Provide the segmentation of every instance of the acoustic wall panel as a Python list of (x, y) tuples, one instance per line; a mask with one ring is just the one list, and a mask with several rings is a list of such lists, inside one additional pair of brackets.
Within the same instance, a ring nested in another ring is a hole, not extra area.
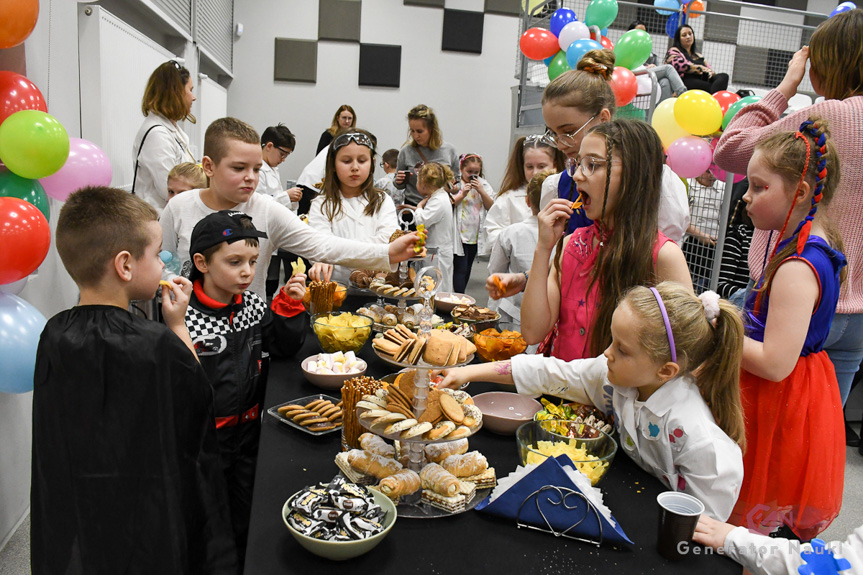
[(521, 0), (485, 0), (484, 11), (485, 13), (509, 16), (521, 16), (522, 9)]
[(300, 40), (284, 38), (275, 38), (274, 68), (274, 81), (281, 81), (306, 82), (316, 83), (317, 57), (317, 42), (313, 40)]
[(481, 54), (482, 48), (484, 14), (480, 12), (444, 9), (444, 14), (442, 40), (442, 50), (447, 51), (463, 52)]
[(360, 44), (359, 85), (364, 86), (393, 87), (398, 88), (400, 84), (401, 46), (372, 44)]
[(445, 4), (445, 0), (404, 0), (404, 5), (409, 6), (416, 6), (435, 7), (444, 8)]
[(330, 40), (356, 42), (360, 42), (361, 9), (362, 5), (360, 0), (319, 0), (319, 25), (318, 36), (319, 40)]

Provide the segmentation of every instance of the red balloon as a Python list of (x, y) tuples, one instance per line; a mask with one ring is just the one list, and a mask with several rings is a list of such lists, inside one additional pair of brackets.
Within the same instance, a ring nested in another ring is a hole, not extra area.
[(50, 229), (47, 219), (37, 207), (20, 199), (11, 197), (0, 197), (0, 243), (3, 247), (0, 251), (0, 285), (18, 281), (28, 276), (39, 267), (47, 255), (50, 244)]
[(13, 113), (23, 110), (39, 110), (47, 113), (47, 105), (41, 92), (35, 84), (24, 76), (10, 71), (0, 71), (0, 124)]
[(713, 94), (714, 99), (716, 99), (721, 106), (723, 117), (727, 111), (729, 106), (740, 99), (740, 96), (734, 93), (727, 91), (720, 91)]
[(636, 97), (638, 86), (636, 76), (629, 70), (620, 66), (616, 66), (609, 81), (609, 84), (614, 92), (616, 105), (619, 107), (627, 105)]
[(605, 36), (601, 36), (600, 41), (600, 42), (605, 49), (613, 50), (614, 46), (610, 39)]
[(2, 0), (0, 4), (0, 49), (10, 48), (22, 43), (30, 35), (36, 24), (39, 12), (39, 0)]
[(520, 39), (520, 48), (522, 52), (528, 59), (535, 60), (542, 60), (554, 56), (560, 49), (558, 38), (548, 30), (540, 28), (530, 28), (524, 32)]

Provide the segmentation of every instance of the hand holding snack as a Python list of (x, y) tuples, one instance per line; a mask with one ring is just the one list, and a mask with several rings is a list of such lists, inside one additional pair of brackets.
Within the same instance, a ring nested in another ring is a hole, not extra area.
[(573, 202), (563, 199), (553, 199), (538, 215), (538, 228), (539, 232), (537, 246), (549, 252), (554, 248), (556, 243), (563, 235), (568, 221), (573, 212)]
[(420, 251), (416, 251), (415, 246), (420, 242), (420, 236), (415, 232), (401, 236), (389, 244), (389, 258), (392, 265), (409, 259), (415, 257), (425, 257), (424, 238), (422, 244), (420, 244)]
[(315, 262), (309, 271), (308, 276), (311, 280), (315, 281), (330, 282), (333, 271), (333, 267), (332, 265), (320, 262)]
[(486, 288), (491, 298), (495, 300), (515, 295), (523, 291), (526, 285), (526, 278), (524, 274), (506, 273), (502, 274), (495, 274), (489, 277), (486, 282)]
[(294, 300), (302, 300), (305, 295), (306, 291), (305, 282), (307, 277), (303, 274), (294, 273), (283, 288), (285, 295)]
[(166, 325), (171, 328), (182, 325), (185, 329), (185, 314), (190, 298), (192, 291), (192, 284), (188, 279), (181, 276), (176, 276), (168, 282), (164, 280), (160, 282), (161, 290), (163, 315)]

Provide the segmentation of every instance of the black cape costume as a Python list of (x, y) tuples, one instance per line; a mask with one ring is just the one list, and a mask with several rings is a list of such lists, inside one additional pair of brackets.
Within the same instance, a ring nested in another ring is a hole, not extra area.
[(31, 509), (31, 561), (33, 574), (185, 574), (236, 573), (236, 556), (214, 422), (212, 390), (197, 360), (180, 339), (162, 324), (135, 317), (123, 309), (110, 306), (81, 306), (58, 314), (47, 323), (39, 342), (34, 380)]

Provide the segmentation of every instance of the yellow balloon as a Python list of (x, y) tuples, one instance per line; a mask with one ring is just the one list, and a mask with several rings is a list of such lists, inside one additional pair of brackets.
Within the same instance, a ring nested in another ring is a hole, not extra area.
[(722, 110), (720, 105), (711, 94), (701, 90), (689, 90), (678, 97), (674, 107), (674, 117), (678, 124), (689, 133), (698, 136), (705, 136), (714, 133), (720, 129), (722, 122)]
[(675, 103), (679, 98), (668, 98), (660, 103), (654, 111), (651, 122), (652, 125), (660, 137), (663, 147), (667, 149), (669, 145), (679, 138), (691, 135), (676, 122), (674, 113)]

